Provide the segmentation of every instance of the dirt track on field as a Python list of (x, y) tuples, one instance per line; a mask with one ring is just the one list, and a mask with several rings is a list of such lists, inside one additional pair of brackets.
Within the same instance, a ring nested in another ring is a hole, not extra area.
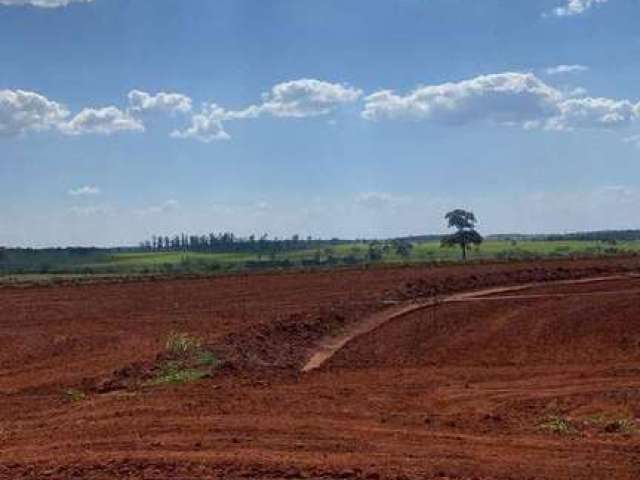
[(609, 291), (569, 293), (548, 293), (517, 295), (504, 295), (510, 293), (543, 286), (548, 287), (575, 286), (590, 283), (598, 283), (625, 280), (633, 276), (622, 277), (618, 275), (607, 277), (596, 277), (583, 279), (554, 281), (546, 283), (516, 285), (490, 288), (428, 298), (418, 302), (407, 302), (390, 309), (377, 312), (354, 325), (339, 335), (328, 337), (322, 341), (307, 363), (302, 368), (301, 372), (309, 372), (319, 368), (327, 362), (338, 352), (355, 339), (372, 331), (389, 322), (421, 310), (438, 307), (444, 304), (460, 302), (499, 301), (518, 299), (547, 299), (552, 297), (585, 296), (597, 296), (626, 293), (640, 293), (640, 290), (617, 290)]
[[(640, 258), (427, 268), (402, 268), (244, 276), (204, 279), (0, 288), (0, 479), (124, 478), (164, 479), (265, 478), (640, 479), (640, 279), (630, 277), (586, 282), (533, 284), (640, 272)], [(205, 379), (185, 385), (147, 386), (137, 377), (156, 363), (172, 330), (198, 335), (226, 364)], [(315, 353), (334, 340), (348, 338), (314, 371), (299, 373)], [(419, 305), (435, 295), (454, 300), (388, 317), (396, 309)], [(65, 390), (84, 391), (86, 398), (71, 402)], [(492, 287), (520, 285), (513, 293)], [(367, 323), (371, 318), (384, 318), (374, 325)]]

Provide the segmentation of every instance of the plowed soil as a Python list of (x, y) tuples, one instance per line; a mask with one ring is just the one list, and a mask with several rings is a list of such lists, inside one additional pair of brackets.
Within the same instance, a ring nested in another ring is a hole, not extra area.
[[(182, 279), (6, 286), (0, 289), (0, 479), (210, 479), (214, 478), (473, 479), (640, 479), (640, 283), (638, 258), (465, 266), (393, 268)], [(154, 385), (150, 380), (166, 356), (165, 343), (171, 332), (185, 332), (202, 339), (205, 348), (222, 361), (209, 369), (205, 378), (185, 384)], [(340, 337), (348, 339), (315, 369), (302, 373), (310, 358)], [(521, 289), (490, 294), (478, 291), (489, 287), (529, 285)], [(605, 280), (572, 283), (556, 281), (615, 276)], [(372, 328), (362, 328), (372, 317), (381, 320)], [(410, 306), (404, 315), (393, 314)]]

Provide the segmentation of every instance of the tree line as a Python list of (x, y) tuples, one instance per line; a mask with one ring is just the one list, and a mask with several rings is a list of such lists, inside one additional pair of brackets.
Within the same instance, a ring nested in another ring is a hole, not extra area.
[(310, 236), (303, 238), (299, 235), (294, 235), (290, 238), (269, 238), (268, 233), (260, 236), (252, 235), (246, 238), (237, 236), (231, 232), (223, 232), (221, 233), (212, 233), (201, 235), (182, 234), (170, 236), (162, 235), (155, 235), (139, 244), (138, 249), (145, 251), (168, 252), (182, 252), (186, 251), (195, 252), (226, 253), (268, 253), (274, 251), (290, 251), (312, 249), (342, 243), (357, 242), (357, 240), (342, 240), (335, 238), (328, 240), (314, 239)]

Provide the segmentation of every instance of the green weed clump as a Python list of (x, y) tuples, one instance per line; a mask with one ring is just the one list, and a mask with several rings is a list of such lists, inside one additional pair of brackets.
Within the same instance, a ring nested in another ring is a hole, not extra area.
[(551, 416), (546, 419), (540, 424), (540, 428), (551, 433), (565, 435), (570, 434), (575, 432), (575, 428), (571, 421), (565, 417), (559, 416)]
[(183, 384), (199, 380), (207, 376), (207, 372), (193, 368), (188, 368), (181, 362), (172, 361), (164, 364), (154, 378), (147, 383), (150, 385)]
[(616, 418), (616, 416), (602, 414), (600, 415), (593, 415), (587, 419), (588, 423), (600, 429), (605, 433), (612, 434), (633, 434), (638, 431), (638, 427), (633, 419), (626, 417), (620, 417)]
[(166, 354), (171, 358), (162, 362), (155, 375), (146, 385), (184, 384), (199, 380), (210, 375), (210, 370), (220, 364), (220, 360), (211, 352), (203, 347), (204, 341), (200, 338), (186, 333), (172, 332), (165, 343)]
[(71, 402), (78, 402), (86, 399), (87, 395), (83, 392), (79, 390), (75, 389), (68, 389), (64, 391), (64, 395), (67, 400)]
[(216, 365), (219, 361), (216, 356), (212, 353), (208, 351), (203, 351), (198, 353), (197, 360), (200, 365), (210, 367)]

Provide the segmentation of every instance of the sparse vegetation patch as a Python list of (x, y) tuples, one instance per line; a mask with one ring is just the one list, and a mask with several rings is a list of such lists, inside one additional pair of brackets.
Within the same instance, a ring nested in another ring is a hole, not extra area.
[(201, 348), (203, 343), (201, 339), (190, 335), (188, 333), (172, 332), (167, 339), (166, 344), (166, 349), (168, 353), (180, 356), (187, 356), (198, 352)]
[(64, 391), (64, 393), (65, 399), (71, 402), (78, 402), (86, 399), (87, 395), (83, 392), (81, 390), (75, 389), (68, 389)]
[(212, 369), (217, 367), (221, 363), (215, 354), (204, 347), (204, 341), (199, 337), (183, 332), (171, 332), (165, 343), (165, 352), (152, 378), (145, 383), (149, 385), (181, 384), (193, 382), (209, 376)]
[(543, 430), (552, 433), (556, 434), (565, 435), (571, 434), (576, 432), (576, 429), (573, 423), (567, 418), (562, 416), (554, 415), (555, 416), (550, 416), (543, 420), (543, 422), (538, 426)]
[(593, 415), (587, 418), (585, 422), (588, 426), (592, 427), (603, 433), (610, 434), (635, 434), (638, 430), (638, 426), (633, 418), (618, 415), (614, 416), (605, 414), (600, 414), (598, 415)]

